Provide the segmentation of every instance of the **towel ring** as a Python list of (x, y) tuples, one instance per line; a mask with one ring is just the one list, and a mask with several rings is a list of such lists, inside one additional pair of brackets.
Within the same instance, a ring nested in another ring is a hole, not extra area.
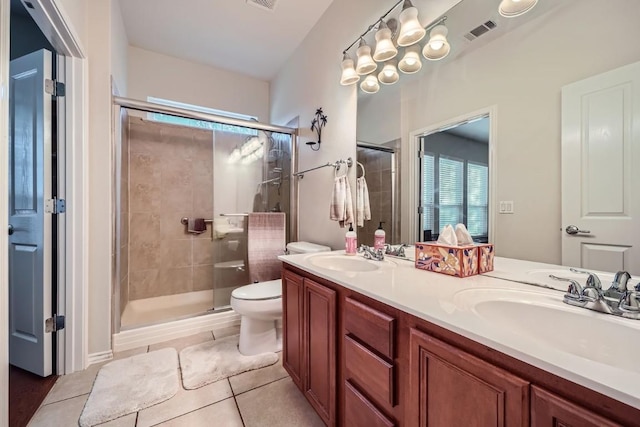
[[(340, 164), (344, 162), (345, 163), (347, 163), (343, 161), (336, 161), (333, 166), (334, 166), (334, 177), (337, 178), (339, 177), (339, 171), (341, 168)], [(345, 167), (345, 172), (343, 176), (347, 176), (348, 174), (348, 167)]]
[(362, 174), (361, 178), (364, 178), (365, 176), (365, 169), (363, 164), (359, 162), (357, 162), (357, 165), (361, 168), (362, 172)]

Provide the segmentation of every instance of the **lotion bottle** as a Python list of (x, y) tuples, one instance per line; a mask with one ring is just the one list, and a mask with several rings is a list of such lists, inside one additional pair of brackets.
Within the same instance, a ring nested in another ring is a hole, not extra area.
[(385, 232), (382, 227), (383, 222), (380, 222), (379, 225), (378, 229), (374, 232), (374, 249), (376, 250), (385, 248)]
[(348, 231), (345, 236), (345, 251), (346, 255), (356, 255), (357, 245), (357, 235), (353, 228), (351, 223)]

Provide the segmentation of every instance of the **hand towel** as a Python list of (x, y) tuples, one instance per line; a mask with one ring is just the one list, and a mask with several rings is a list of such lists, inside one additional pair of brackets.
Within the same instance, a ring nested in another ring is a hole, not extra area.
[(188, 218), (188, 223), (187, 232), (191, 234), (201, 234), (205, 232), (207, 228), (206, 223), (204, 218)]
[(363, 176), (356, 179), (356, 219), (358, 227), (364, 227), (364, 220), (371, 220), (371, 215), (369, 197), (368, 189), (366, 181)]
[(259, 282), (281, 278), (281, 262), (276, 257), (283, 254), (286, 246), (285, 227), (285, 213), (264, 213), (249, 213), (248, 220), (248, 250), (247, 257), (248, 261), (249, 275), (251, 282)]
[(353, 206), (351, 190), (347, 176), (341, 176), (335, 178), (330, 210), (330, 219), (334, 221), (339, 221), (340, 227), (344, 228), (346, 224), (353, 223)]

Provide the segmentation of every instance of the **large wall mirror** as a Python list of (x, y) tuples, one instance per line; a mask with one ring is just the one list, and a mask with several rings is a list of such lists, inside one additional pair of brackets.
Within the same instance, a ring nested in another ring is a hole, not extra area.
[[(379, 93), (367, 94), (359, 90), (357, 138), (360, 144), (375, 144), (393, 148), (398, 163), (394, 175), (397, 195), (392, 201), (397, 212), (397, 233), (393, 233), (389, 243), (413, 242), (424, 238), (425, 202), (421, 191), (424, 178), (425, 160), (420, 145), (429, 133), (479, 111), (490, 111), (487, 149), (487, 236), (500, 256), (559, 264), (563, 263), (563, 243), (574, 236), (566, 234), (562, 217), (564, 208), (571, 203), (562, 189), (563, 161), (563, 89), (576, 82), (640, 61), (640, 30), (636, 17), (640, 15), (640, 2), (633, 0), (566, 0), (562, 1), (542, 0), (528, 14), (508, 19), (498, 15), (498, 0), (462, 0), (445, 13), (452, 53), (442, 61), (429, 61), (421, 57), (423, 68), (414, 75), (401, 74), (399, 82), (390, 86), (381, 85)], [(602, 140), (597, 158), (612, 160), (640, 152), (640, 112), (636, 109), (620, 120), (624, 141), (617, 146)], [(640, 169), (625, 161), (624, 172), (614, 174), (624, 189), (620, 191), (621, 214), (602, 212), (596, 218), (603, 226), (613, 217), (630, 216), (634, 208), (640, 210)], [(634, 251), (623, 249), (634, 245), (612, 241), (602, 245), (622, 250), (612, 256), (622, 268), (631, 269)], [(496, 26), (478, 37), (470, 36), (470, 31), (489, 20)], [(588, 259), (589, 240), (586, 236), (578, 248), (582, 260)], [(627, 232), (640, 235), (637, 217), (629, 223)], [(473, 160), (445, 165), (464, 171)], [(456, 217), (468, 220), (470, 211), (457, 206)], [(624, 97), (639, 93), (635, 87), (619, 97), (620, 102), (633, 103)], [(585, 192), (585, 184), (578, 183), (577, 192)], [(606, 186), (617, 186), (616, 181), (609, 180)], [(434, 223), (431, 230), (438, 232), (439, 223)], [(596, 256), (588, 262), (597, 267)], [(612, 171), (623, 167), (612, 163)], [(463, 189), (464, 175), (458, 184)], [(440, 217), (445, 213), (440, 203)], [(609, 130), (601, 127), (604, 136)], [(459, 205), (469, 204), (468, 198)]]

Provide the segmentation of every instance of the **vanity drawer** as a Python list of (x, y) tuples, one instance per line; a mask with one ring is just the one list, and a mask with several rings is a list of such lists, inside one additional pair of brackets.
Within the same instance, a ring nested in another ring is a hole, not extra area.
[(359, 386), (379, 402), (393, 407), (395, 403), (394, 382), (394, 372), (393, 365), (378, 356), (370, 350), (347, 334), (344, 338), (345, 356), (345, 379)]
[(344, 315), (344, 326), (347, 331), (378, 352), (392, 360), (394, 357), (394, 341), (395, 320), (393, 317), (372, 308), (351, 298), (347, 297), (345, 300)]
[(345, 381), (345, 425), (351, 427), (394, 427), (396, 424), (379, 411), (367, 398), (357, 391), (353, 385), (349, 381)]

